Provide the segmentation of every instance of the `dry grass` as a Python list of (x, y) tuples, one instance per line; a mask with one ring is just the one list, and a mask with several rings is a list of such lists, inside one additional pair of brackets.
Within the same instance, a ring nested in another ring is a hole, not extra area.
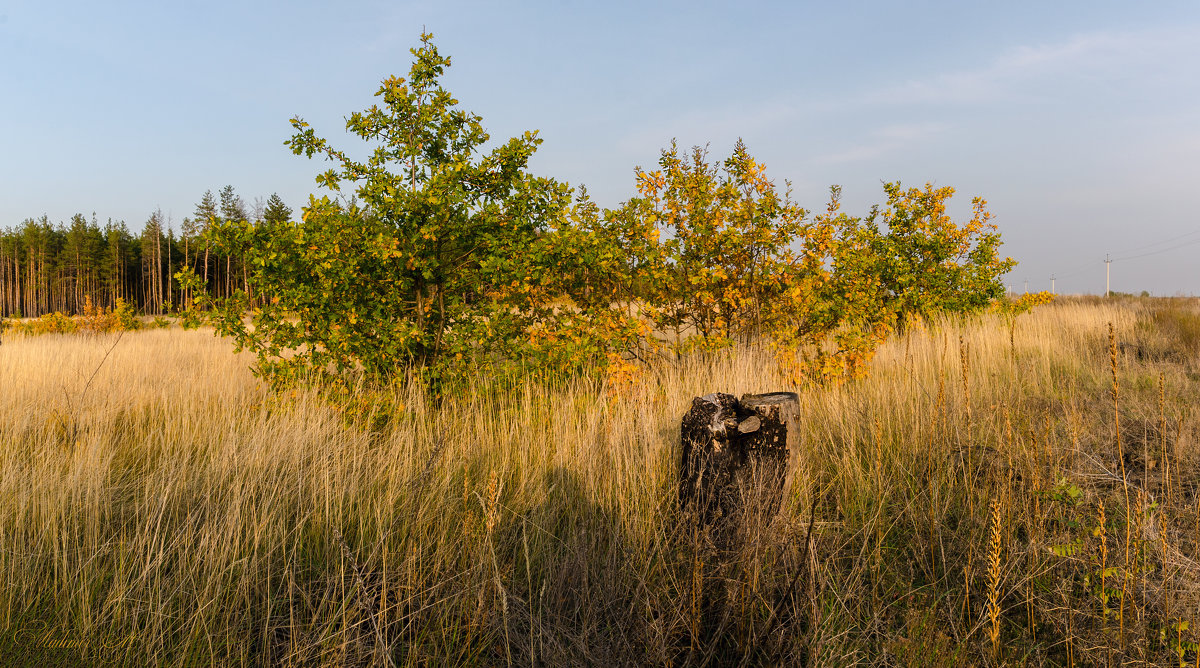
[[(131, 665), (739, 665), (965, 665), (1195, 662), (1197, 633), (1181, 622), (1200, 622), (1200, 461), (1194, 412), (1200, 368), (1190, 338), (1194, 306), (1152, 301), (1052, 304), (1018, 320), (1011, 343), (1006, 325), (990, 319), (941, 323), (888, 343), (865, 381), (833, 390), (802, 390), (801, 452), (793, 457), (785, 506), (769, 525), (749, 527), (735, 555), (719, 554), (675, 507), (678, 424), (692, 397), (716, 390), (738, 394), (789, 389), (763, 351), (746, 349), (651, 369), (632, 394), (613, 401), (602, 385), (582, 382), (549, 390), (534, 383), (504, 395), (482, 386), (437, 408), (409, 388), (366, 394), (339, 408), (312, 391), (271, 397), (221, 341), (204, 332), (155, 331), (109, 336), (51, 336), (6, 340), (0, 354), (0, 530), (0, 640), (41, 666), (103, 659)], [(1107, 324), (1113, 323), (1120, 394), (1114, 408)]]

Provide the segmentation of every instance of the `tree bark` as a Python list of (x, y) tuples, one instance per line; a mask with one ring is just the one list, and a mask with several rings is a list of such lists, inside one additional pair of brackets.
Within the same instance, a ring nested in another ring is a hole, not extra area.
[(746, 509), (764, 513), (762, 520), (769, 521), (781, 503), (790, 450), (794, 447), (799, 406), (797, 395), (788, 391), (764, 394), (746, 394), (740, 400), (729, 394), (715, 393), (696, 398), (681, 423), (681, 447), (679, 497), (681, 508), (688, 512), (694, 512), (702, 525), (711, 526), (717, 535), (727, 534), (749, 518), (743, 517)]

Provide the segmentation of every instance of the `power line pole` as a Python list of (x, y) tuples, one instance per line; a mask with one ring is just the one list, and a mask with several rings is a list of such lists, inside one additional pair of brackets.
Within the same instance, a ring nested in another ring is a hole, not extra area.
[(1106, 291), (1105, 296), (1106, 298), (1110, 296), (1110, 270), (1112, 261), (1109, 254), (1106, 254)]
[(1024, 293), (1028, 295), (1028, 280), (1027, 277), (1024, 281)]

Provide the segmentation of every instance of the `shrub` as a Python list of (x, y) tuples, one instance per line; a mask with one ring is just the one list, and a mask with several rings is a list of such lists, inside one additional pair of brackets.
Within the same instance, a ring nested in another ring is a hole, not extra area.
[(71, 333), (77, 331), (78, 325), (72, 318), (61, 312), (53, 312), (44, 315), (37, 319), (29, 323), (28, 333), (34, 334)]
[(85, 298), (83, 313), (78, 320), (78, 327), (81, 331), (94, 334), (136, 330), (140, 328), (141, 324), (132, 305), (121, 298), (116, 299), (113, 308), (109, 309), (94, 305), (90, 296)]

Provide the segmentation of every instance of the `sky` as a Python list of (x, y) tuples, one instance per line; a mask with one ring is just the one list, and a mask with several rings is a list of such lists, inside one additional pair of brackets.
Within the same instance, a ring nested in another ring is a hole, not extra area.
[(45, 215), (57, 223), (76, 213), (125, 221), (135, 230), (158, 208), (178, 227), (205, 192), (230, 184), (249, 203), (277, 192), (298, 213), (327, 164), (295, 156), (282, 143), (292, 135), (289, 119), (299, 115), (338, 148), (355, 149), (362, 141), (345, 132), (345, 117), (374, 103), (381, 79), (406, 73), (423, 29), (453, 64), (443, 81), (466, 109), (478, 113), (495, 141), (536, 129), (544, 142), (530, 164), (533, 172), (586, 188), (601, 206), (615, 207), (634, 194), (634, 167), (652, 167), (673, 138), (681, 147), (708, 146), (713, 159), (726, 157), (739, 136), (780, 187), (790, 181), (794, 200), (812, 211), (824, 209), (830, 185), (842, 186), (844, 210), (858, 216), (883, 199), (882, 182), (954, 187), (953, 216), (967, 220), (972, 196), (985, 197), (1010, 255), (1021, 263), (1004, 279), (1015, 291), (1056, 289), (1060, 293), (1104, 293), (1106, 255), (1111, 256), (1111, 290), (1161, 295), (1200, 294), (1200, 217), (1194, 210), (1200, 161), (1200, 2), (725, 2), (365, 2), (79, 2), (0, 0), (0, 228)]

